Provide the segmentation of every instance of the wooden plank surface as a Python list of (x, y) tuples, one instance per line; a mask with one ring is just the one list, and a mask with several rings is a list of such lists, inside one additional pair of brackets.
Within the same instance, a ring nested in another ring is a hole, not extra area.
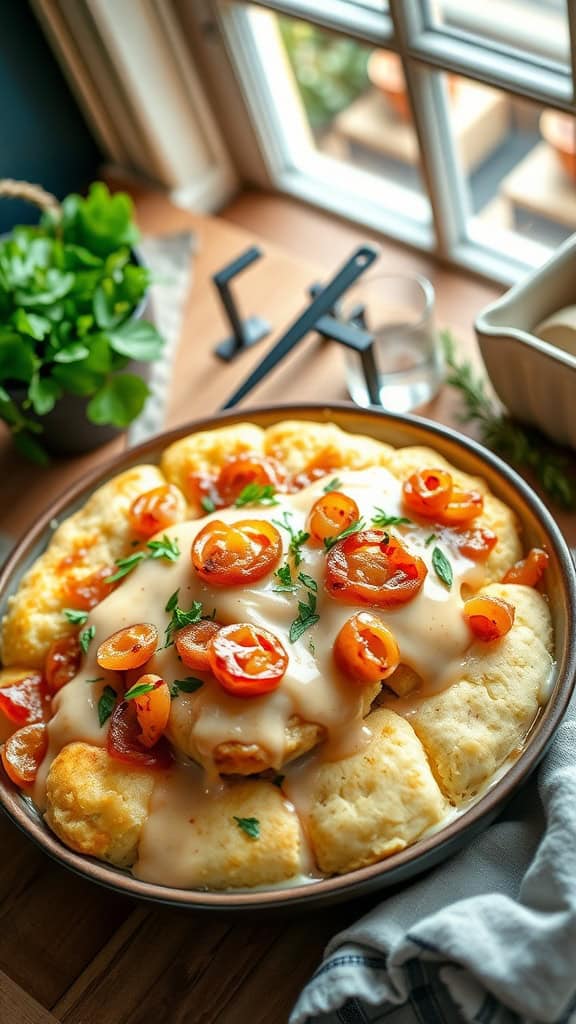
[[(0, 817), (0, 895), (0, 970), (0, 1024), (159, 1024), (284, 1024), (299, 990), (315, 968), (329, 939), (379, 898), (290, 919), (223, 918), (137, 904), (81, 880), (50, 861), (5, 819)], [(174, 208), (160, 195), (144, 191), (137, 196), (139, 218), (144, 231), (157, 234), (192, 228), (198, 235), (198, 250), (168, 415), (168, 427), (214, 411), (264, 353), (273, 338), (228, 367), (215, 360), (211, 349), (226, 330), (209, 280), (212, 273), (247, 246), (258, 242), (266, 251), (266, 260), (245, 273), (238, 287), (246, 313), (257, 312), (269, 318), (278, 331), (303, 304), (307, 284), (330, 273), (366, 234), (278, 196), (243, 195), (218, 219), (202, 218)], [(16, 459), (5, 436), (0, 437), (0, 463), (4, 500), (0, 514), (0, 528), (20, 535), (51, 496), (120, 446), (121, 441), (87, 457), (58, 461), (48, 470), (33, 469)], [(446, 270), (425, 257), (384, 242), (383, 259), (396, 270), (425, 273), (436, 286), (438, 324), (451, 326), (471, 353), (474, 349), (471, 326), (474, 314), (496, 295), (496, 289)], [(340, 352), (312, 338), (281, 370), (258, 388), (248, 404), (296, 400), (339, 399), (346, 397)], [(445, 392), (426, 411), (445, 422), (454, 422), (455, 399)]]

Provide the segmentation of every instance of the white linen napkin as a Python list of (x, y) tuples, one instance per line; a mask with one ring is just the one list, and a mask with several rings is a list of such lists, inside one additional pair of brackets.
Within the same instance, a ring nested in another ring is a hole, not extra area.
[(322, 964), (299, 997), (289, 1024), (373, 1024), (445, 1024), (464, 1021), (479, 1024), (536, 1024), (576, 1024), (576, 696), (537, 775), (508, 806), (504, 815), (469, 847), (419, 881), (382, 902), (375, 910), (330, 941)]

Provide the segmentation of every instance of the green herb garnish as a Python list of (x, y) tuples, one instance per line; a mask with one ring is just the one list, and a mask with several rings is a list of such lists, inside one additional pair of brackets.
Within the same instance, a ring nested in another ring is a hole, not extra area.
[(118, 566), (118, 570), (112, 576), (106, 577), (106, 583), (112, 583), (118, 581), (127, 575), (143, 560), (147, 557), (145, 552), (139, 551), (133, 554), (123, 558), (118, 559), (114, 562)]
[(234, 503), (235, 507), (241, 507), (252, 504), (273, 505), (279, 504), (275, 497), (276, 490), (271, 484), (263, 485), (253, 482), (244, 487), (237, 497)]
[(253, 817), (244, 818), (242, 817), (233, 816), (234, 820), (239, 828), (250, 838), (256, 840), (260, 838), (260, 823), (258, 819)]
[(111, 686), (107, 685), (104, 689), (97, 704), (99, 724), (101, 728), (111, 715), (114, 709), (117, 697), (116, 691)]
[(296, 531), (289, 520), (291, 515), (288, 511), (284, 511), (282, 520), (273, 520), (274, 523), (289, 533), (290, 539), (288, 554), (292, 557), (296, 568), (299, 566), (302, 560), (302, 554), (301, 549), (303, 545), (309, 539), (310, 534), (303, 530)]
[(353, 534), (362, 530), (365, 528), (365, 521), (362, 519), (358, 519), (353, 522), (346, 528), (332, 537), (328, 537), (324, 539), (324, 547), (328, 552), (335, 544)]
[(291, 624), (289, 632), (289, 639), (291, 643), (296, 642), (304, 633), (309, 628), (314, 625), (319, 621), (320, 617), (316, 610), (317, 604), (317, 600), (315, 594), (308, 590), (307, 595), (307, 602), (298, 601), (298, 616)]
[(125, 692), (123, 700), (128, 701), (137, 698), (146, 694), (155, 689), (155, 684), (151, 683), (137, 683)]
[(177, 603), (171, 608), (171, 618), (165, 632), (165, 640), (164, 647), (170, 646), (173, 642), (173, 633), (200, 620), (202, 616), (203, 607), (201, 601), (194, 601), (191, 608), (187, 611), (179, 607)]
[(449, 561), (442, 551), (438, 547), (434, 547), (432, 555), (432, 563), (437, 576), (449, 589), (452, 585), (453, 581), (453, 572), (452, 567)]
[(278, 569), (274, 574), (280, 583), (272, 588), (274, 592), (285, 593), (292, 593), (297, 589), (297, 585), (293, 582), (291, 570), (289, 564), (285, 564)]
[(154, 559), (158, 559), (162, 558), (172, 562), (176, 561), (180, 556), (181, 552), (179, 547), (177, 538), (172, 539), (165, 534), (160, 540), (153, 540), (146, 543), (150, 553), (147, 557)]
[(80, 647), (83, 653), (86, 655), (90, 644), (95, 635), (96, 630), (93, 624), (80, 632), (78, 638)]
[(84, 625), (88, 617), (88, 612), (80, 610), (68, 608), (64, 608), (63, 613), (67, 620), (74, 625)]
[(204, 685), (203, 681), (195, 677), (186, 677), (185, 679), (179, 680), (174, 680), (170, 690), (172, 699), (178, 696), (180, 692), (187, 693), (194, 693)]
[(301, 571), (298, 576), (298, 581), (305, 587), (315, 593), (318, 591), (318, 586), (317, 582), (314, 578), (307, 574)]
[(379, 527), (397, 526), (404, 525), (412, 525), (412, 520), (406, 517), (391, 515), (386, 514), (384, 510), (379, 507), (375, 507), (371, 520), (372, 524)]
[(432, 542), (434, 541), (438, 538), (438, 534), (434, 533), (432, 533), (426, 538), (425, 545), (427, 547), (429, 547)]
[(474, 422), (478, 425), (482, 442), (515, 465), (530, 468), (543, 490), (556, 504), (568, 509), (576, 508), (576, 478), (570, 458), (552, 444), (536, 429), (522, 426), (500, 412), (486, 393), (484, 381), (475, 375), (470, 362), (457, 363), (455, 343), (449, 331), (443, 331), (440, 335), (447, 367), (451, 371), (447, 378), (447, 383), (460, 391), (464, 404), (463, 422)]
[(342, 482), (339, 478), (335, 477), (326, 484), (323, 488), (324, 493), (328, 493), (335, 490), (339, 490), (342, 486)]
[(207, 513), (213, 513), (216, 509), (215, 503), (209, 496), (204, 496), (200, 498), (200, 503), (203, 509)]
[(178, 604), (179, 592), (179, 587), (170, 597), (167, 602), (165, 606), (165, 611), (170, 613), (176, 608)]
[(93, 677), (95, 678), (86, 679), (85, 682), (87, 684), (94, 684), (100, 682), (104, 680), (104, 677)]

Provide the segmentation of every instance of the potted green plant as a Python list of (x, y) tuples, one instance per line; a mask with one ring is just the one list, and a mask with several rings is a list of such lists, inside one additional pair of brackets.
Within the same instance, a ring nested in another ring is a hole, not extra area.
[(93, 183), (86, 198), (72, 193), (60, 203), (37, 186), (3, 180), (0, 184), (0, 195), (16, 196), (34, 201), (43, 211), (38, 226), (18, 226), (0, 240), (0, 417), (11, 429), (17, 448), (28, 457), (42, 462), (47, 460), (47, 451), (75, 452), (93, 449), (127, 427), (140, 413), (148, 395), (147, 364), (160, 357), (163, 341), (154, 325), (143, 317), (149, 308), (150, 274), (134, 250), (139, 238), (130, 197), (123, 193), (111, 194), (104, 183)]

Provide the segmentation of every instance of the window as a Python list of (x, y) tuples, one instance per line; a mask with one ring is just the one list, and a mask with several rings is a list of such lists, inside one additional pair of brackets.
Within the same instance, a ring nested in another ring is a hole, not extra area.
[[(225, 44), (226, 62), (240, 88), (271, 185), (506, 283), (546, 259), (553, 247), (576, 228), (576, 134), (572, 69), (576, 44), (576, 9), (562, 0), (360, 0), (252, 0), (214, 0), (214, 27)], [(225, 125), (226, 111), (218, 111)]]

